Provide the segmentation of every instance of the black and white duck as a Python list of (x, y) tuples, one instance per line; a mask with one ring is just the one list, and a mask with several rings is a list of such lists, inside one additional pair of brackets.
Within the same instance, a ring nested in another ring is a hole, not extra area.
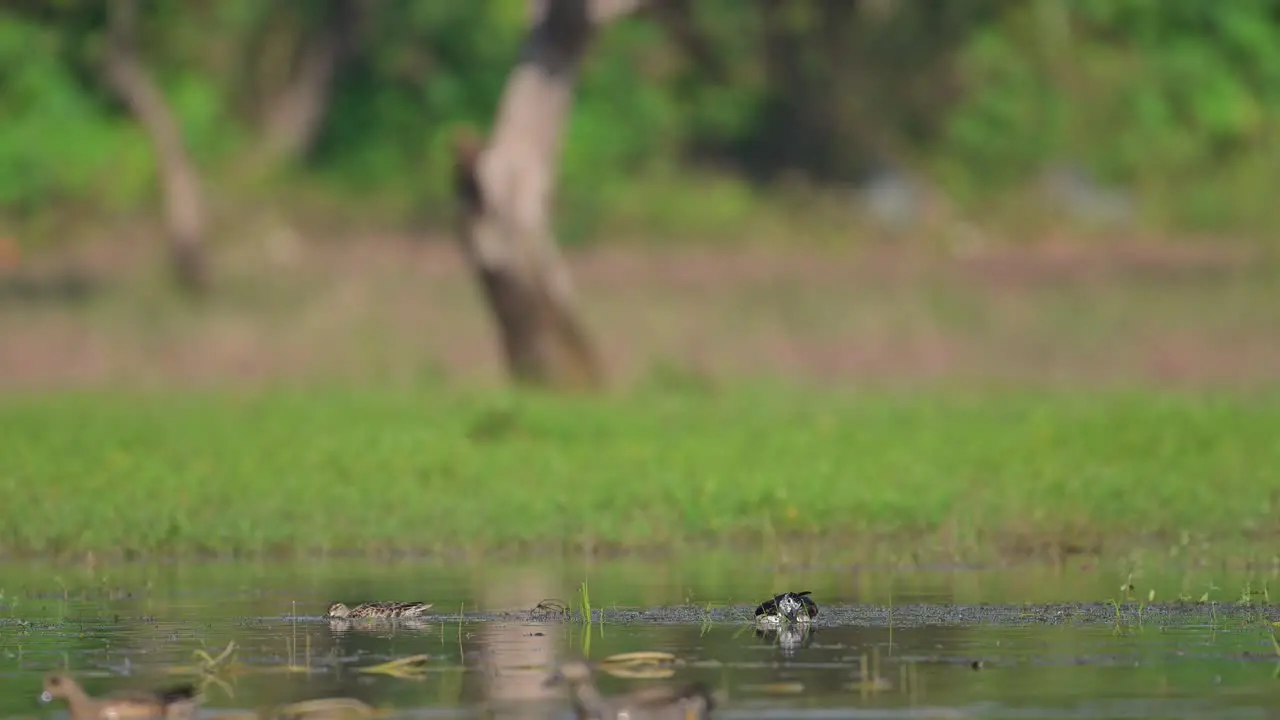
[(755, 609), (756, 625), (762, 629), (771, 629), (785, 625), (808, 624), (818, 613), (818, 605), (809, 597), (810, 591), (784, 592), (762, 603)]

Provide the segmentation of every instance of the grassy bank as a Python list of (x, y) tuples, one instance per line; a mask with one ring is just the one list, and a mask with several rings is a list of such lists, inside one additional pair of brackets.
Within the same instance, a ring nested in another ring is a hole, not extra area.
[(8, 553), (357, 551), (512, 548), (527, 545), (670, 548), (692, 541), (745, 544), (769, 552), (774, 538), (791, 537), (925, 556), (1090, 551), (1140, 540), (1194, 546), (1206, 539), (1273, 538), (1280, 530), (1280, 398), (1262, 396), (1122, 394), (792, 394), (773, 389), (641, 393), (602, 399), (557, 399), (527, 395), (460, 393), (425, 387), (419, 390), (279, 392), (249, 395), (35, 395), (0, 404), (0, 546)]

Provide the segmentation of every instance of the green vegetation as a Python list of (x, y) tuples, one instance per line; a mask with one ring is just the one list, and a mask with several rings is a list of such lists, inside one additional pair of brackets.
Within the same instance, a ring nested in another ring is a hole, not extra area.
[[(701, 0), (695, 3), (658, 2), (658, 10), (608, 30), (586, 66), (564, 152), (565, 237), (574, 241), (613, 223), (658, 234), (719, 233), (732, 236), (758, 226), (767, 208), (751, 186), (797, 175), (827, 186), (848, 183), (885, 161), (905, 165), (944, 185), (962, 204), (1024, 206), (1028, 198), (1016, 191), (1054, 161), (1077, 162), (1100, 177), (1137, 188), (1148, 221), (1161, 225), (1218, 229), (1252, 227), (1272, 220), (1280, 92), (1280, 30), (1277, 0), (1209, 5), (1200, 0), (1056, 0), (878, 4)], [(351, 52), (341, 59), (321, 126), (276, 178), (275, 201), (308, 199), (307, 210), (402, 223), (435, 213), (449, 200), (448, 142), (457, 124), (488, 125), (526, 24), (525, 0), (474, 3), (409, 0), (391, 5), (368, 4)], [(100, 2), (22, 0), (0, 12), (0, 106), (7, 108), (0, 146), (0, 218), (22, 225), (24, 242), (60, 237), (47, 222), (138, 207), (155, 191), (147, 139), (102, 85), (98, 68), (105, 16)], [(294, 4), (230, 0), (209, 4), (146, 3), (141, 49), (183, 125), (188, 143), (223, 202), (252, 202), (262, 194), (242, 170), (259, 159), (273, 101), (290, 89), (302, 57), (342, 10), (336, 2)], [(708, 167), (727, 181), (707, 184)]]
[(1280, 406), (1274, 397), (1140, 393), (905, 394), (785, 393), (779, 390), (648, 392), (602, 399), (463, 393), (434, 387), (411, 391), (277, 391), (251, 395), (41, 395), (7, 400), (0, 408), (0, 547), (11, 553), (256, 553), (314, 551), (335, 554), (406, 550), (560, 547), (674, 549), (696, 541), (776, 553), (784, 540), (802, 554), (809, 540), (837, 552), (885, 552), (902, 558), (1012, 554), (1120, 548), (1131, 542), (1197, 550), (1206, 541), (1270, 540), (1279, 529)]

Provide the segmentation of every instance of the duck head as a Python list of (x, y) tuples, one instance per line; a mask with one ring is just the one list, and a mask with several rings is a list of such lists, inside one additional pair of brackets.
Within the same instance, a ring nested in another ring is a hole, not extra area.
[(42, 691), (39, 697), (40, 701), (47, 704), (57, 698), (66, 698), (70, 692), (73, 682), (69, 676), (64, 673), (58, 672), (53, 672), (46, 675), (44, 679)]
[(807, 612), (801, 600), (792, 594), (788, 593), (783, 596), (777, 603), (778, 612), (790, 623), (796, 623), (802, 611)]

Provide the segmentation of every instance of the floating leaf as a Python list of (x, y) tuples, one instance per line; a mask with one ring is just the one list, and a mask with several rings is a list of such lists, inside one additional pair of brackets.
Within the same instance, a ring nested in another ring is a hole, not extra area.
[(674, 663), (679, 660), (674, 654), (660, 651), (633, 651), (635, 652), (620, 653), (609, 656), (601, 660), (601, 663), (631, 664), (638, 663), (650, 663), (669, 662)]
[(359, 673), (382, 674), (408, 679), (421, 678), (428, 674), (429, 670), (427, 666), (430, 656), (426, 654), (419, 654), (389, 661), (381, 664), (357, 669)]
[(637, 651), (617, 654), (605, 658), (600, 661), (600, 669), (612, 676), (626, 678), (666, 678), (674, 675), (674, 667), (682, 662), (673, 654), (660, 651)]

